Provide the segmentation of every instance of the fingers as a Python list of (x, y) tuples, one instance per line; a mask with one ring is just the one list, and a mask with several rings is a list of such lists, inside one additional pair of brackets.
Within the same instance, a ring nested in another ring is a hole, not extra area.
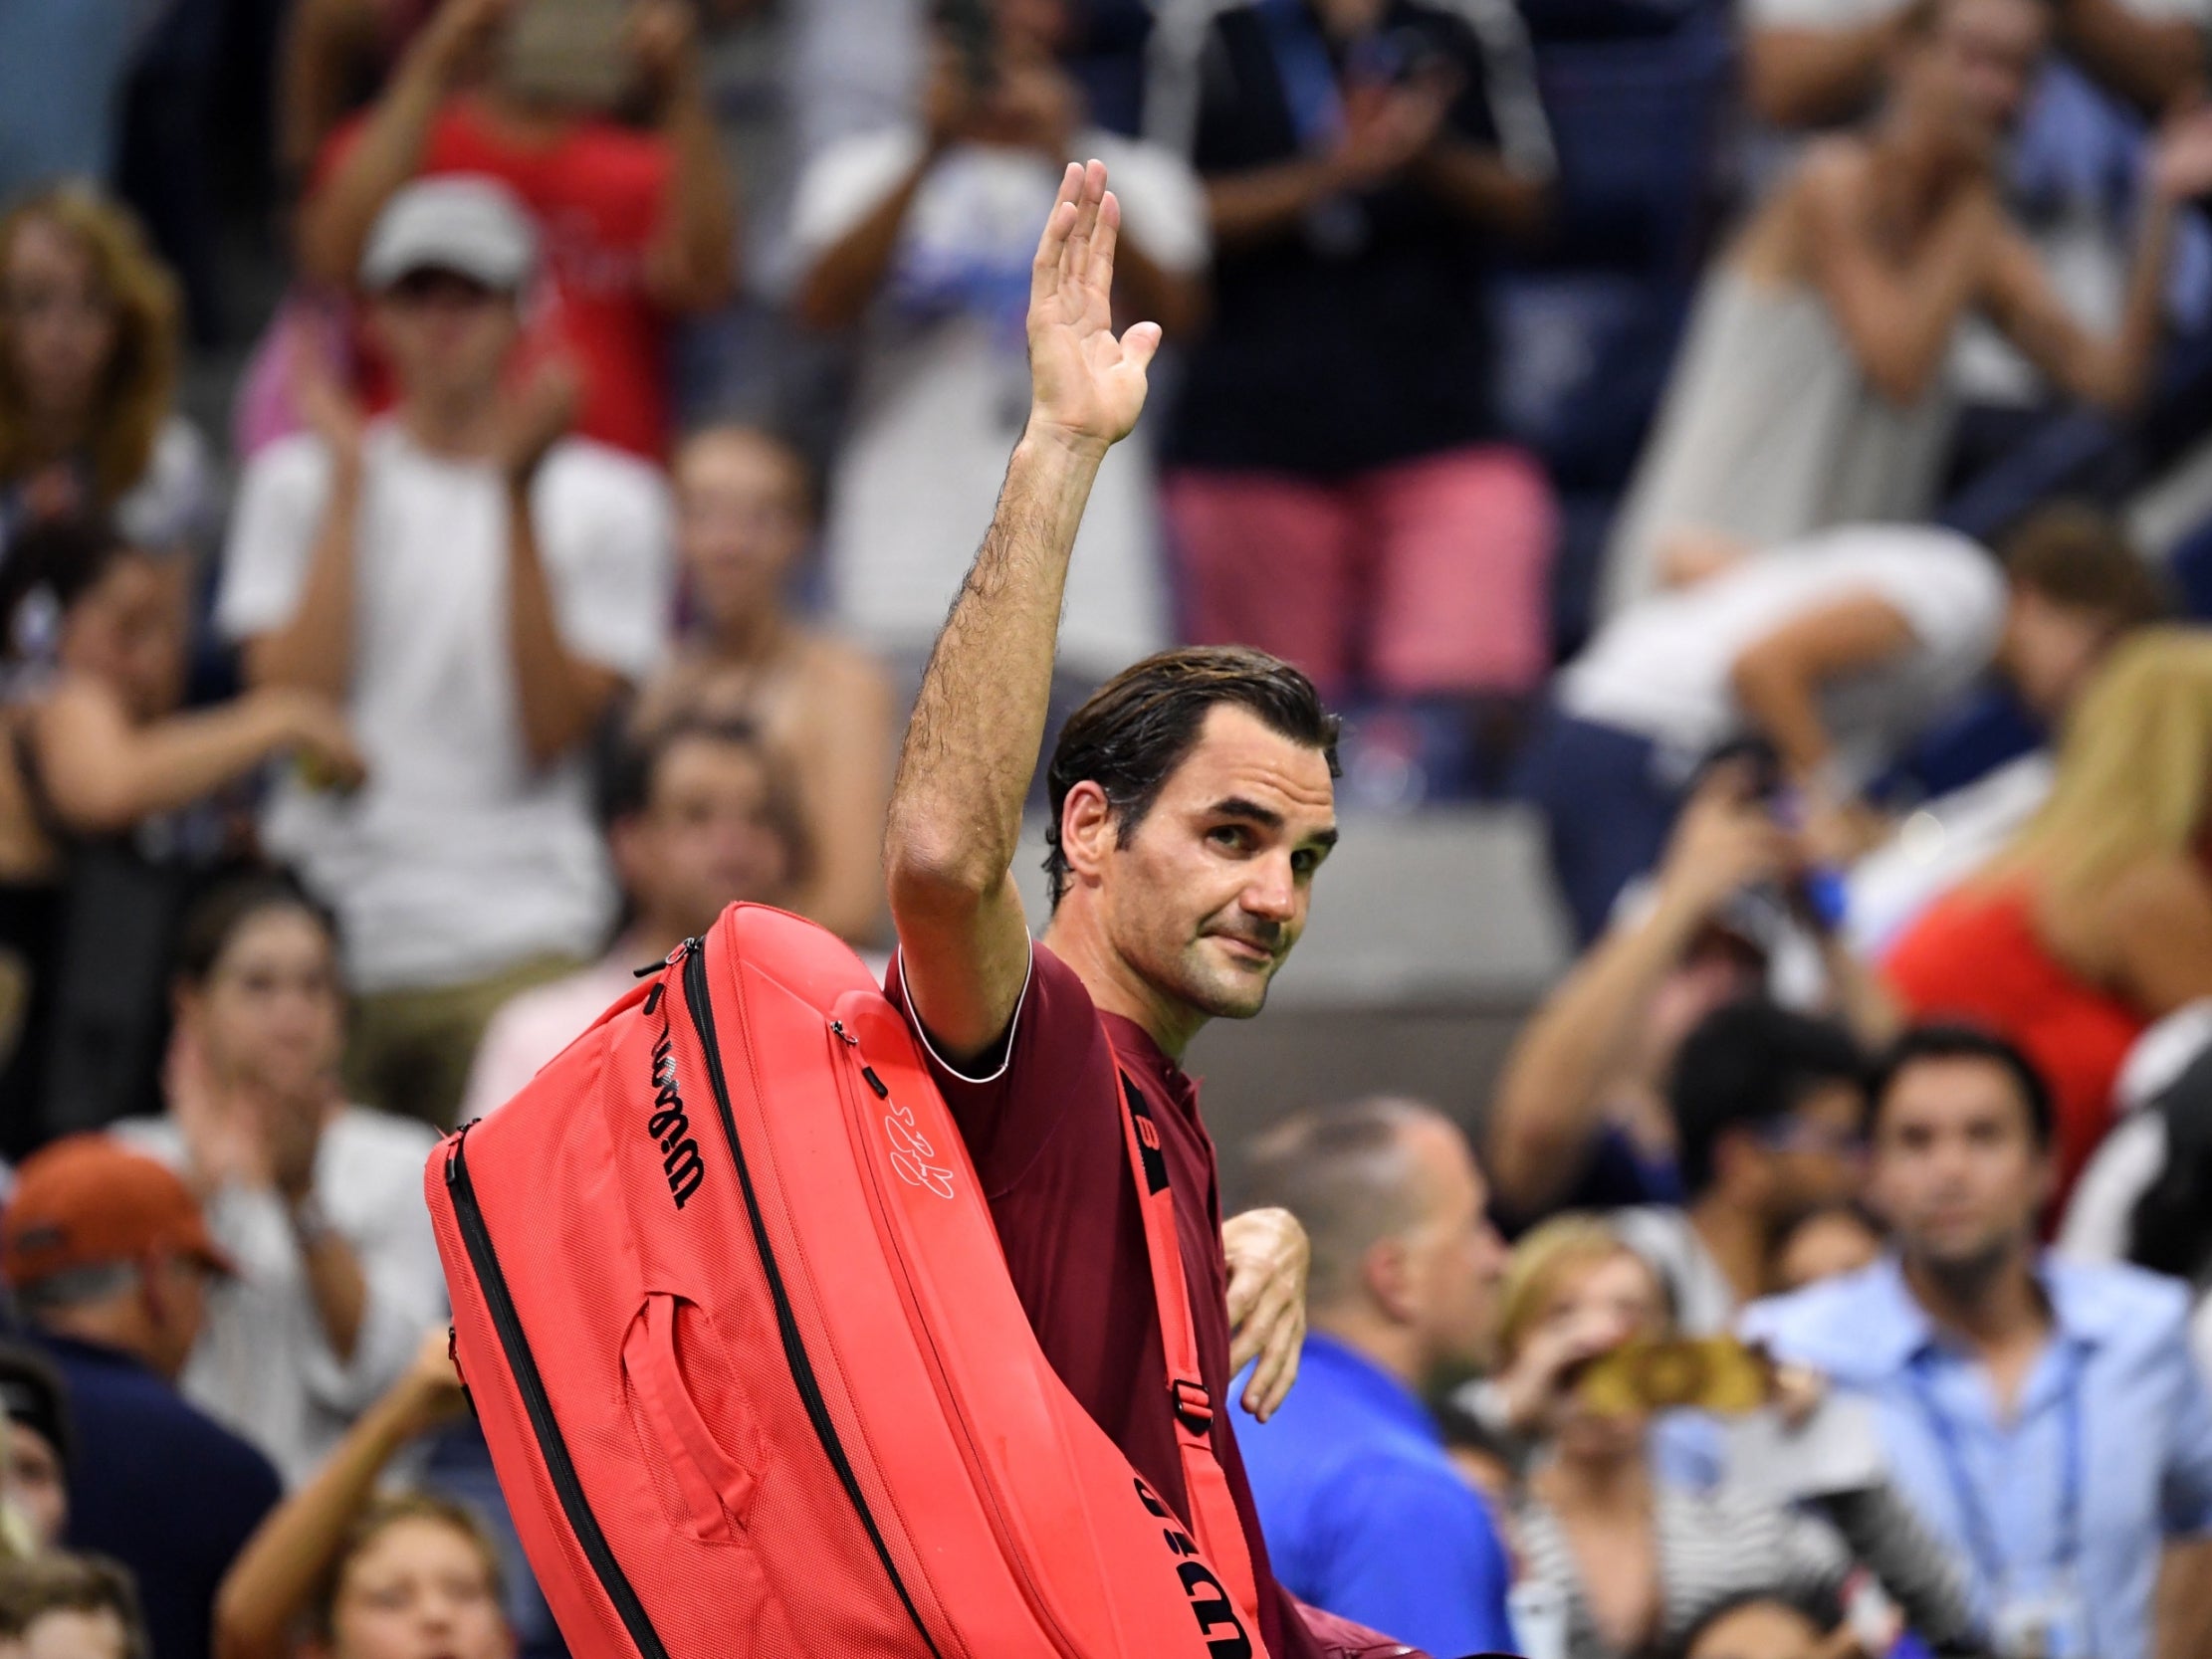
[(1104, 192), (1099, 205), (1096, 228), (1092, 238), (1087, 279), (1102, 297), (1110, 297), (1114, 273), (1115, 257), (1121, 220), (1121, 211), (1118, 199), (1111, 190)]
[(1070, 163), (1063, 174), (1060, 188), (1043, 230), (1032, 267), (1032, 302), (1043, 300), (1057, 291), (1069, 236), (1075, 224), (1076, 212), (1074, 205), (1081, 197), (1083, 170), (1078, 163)]
[(1145, 369), (1159, 349), (1162, 339), (1162, 330), (1157, 323), (1146, 321), (1133, 324), (1123, 333), (1122, 342), (1125, 363), (1141, 371)]
[(1303, 1310), (1289, 1309), (1270, 1328), (1259, 1348), (1258, 1362), (1241, 1398), (1246, 1409), (1263, 1422), (1278, 1409), (1294, 1382), (1302, 1349), (1304, 1330)]
[(1228, 1319), (1232, 1332), (1241, 1328), (1259, 1302), (1267, 1281), (1267, 1275), (1261, 1266), (1232, 1263), (1226, 1293)]
[(1088, 279), (1091, 268), (1091, 247), (1097, 231), (1105, 190), (1106, 173), (1103, 163), (1093, 160), (1082, 166), (1075, 221), (1067, 236), (1062, 259), (1062, 280), (1079, 282)]

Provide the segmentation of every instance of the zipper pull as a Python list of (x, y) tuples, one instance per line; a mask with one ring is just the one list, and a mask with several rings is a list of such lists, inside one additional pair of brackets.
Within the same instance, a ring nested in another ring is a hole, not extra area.
[(482, 1119), (473, 1119), (458, 1127), (447, 1143), (444, 1171), (446, 1183), (450, 1186), (456, 1183), (457, 1165), (465, 1136)]
[(832, 1019), (829, 1023), (829, 1028), (833, 1034), (848, 1046), (858, 1048), (857, 1040), (846, 1028), (840, 1020)]
[(682, 940), (660, 960), (633, 969), (633, 978), (643, 979), (680, 964), (691, 951), (702, 948), (703, 940), (698, 936), (692, 936)]

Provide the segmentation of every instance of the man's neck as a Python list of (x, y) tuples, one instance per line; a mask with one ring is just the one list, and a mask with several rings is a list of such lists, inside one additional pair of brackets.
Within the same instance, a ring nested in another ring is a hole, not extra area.
[(403, 402), (394, 413), (402, 428), (419, 448), (442, 459), (467, 462), (489, 459), (496, 450), (498, 405), (496, 389), (486, 389), (482, 394), (439, 401), (413, 399)]
[(1765, 1293), (1770, 1242), (1765, 1221), (1709, 1192), (1693, 1205), (1689, 1212), (1691, 1228), (1723, 1276), (1739, 1307), (1756, 1299)]
[(772, 597), (765, 603), (736, 607), (733, 614), (712, 622), (707, 636), (714, 656), (725, 662), (756, 666), (772, 663), (780, 652), (792, 629), (780, 603)]
[(1538, 1496), (1555, 1510), (1584, 1514), (1613, 1515), (1641, 1512), (1649, 1506), (1652, 1488), (1645, 1452), (1641, 1446), (1624, 1455), (1590, 1459), (1560, 1454), (1538, 1470), (1532, 1480)]
[(1188, 1046), (1209, 1019), (1204, 1013), (1158, 990), (1113, 946), (1090, 909), (1071, 895), (1064, 899), (1040, 939), (1077, 974), (1100, 1012), (1119, 1015), (1138, 1024), (1170, 1060), (1180, 1065)]
[(1362, 1307), (1315, 1309), (1310, 1317), (1313, 1331), (1356, 1352), (1411, 1390), (1419, 1391), (1427, 1375), (1417, 1339), (1403, 1328), (1386, 1321)]
[(1908, 1291), (1933, 1324), (1963, 1339), (1985, 1356), (2040, 1343), (2053, 1326), (2050, 1307), (2035, 1274), (2033, 1245), (2023, 1241), (1977, 1262), (1941, 1263), (1905, 1256), (1902, 1268)]

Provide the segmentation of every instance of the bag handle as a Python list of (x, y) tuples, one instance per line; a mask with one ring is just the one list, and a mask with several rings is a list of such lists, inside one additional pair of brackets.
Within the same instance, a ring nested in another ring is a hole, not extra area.
[(1240, 1516), (1211, 1436), (1216, 1405), (1204, 1381), (1178, 1235), (1174, 1202), (1159, 1131), (1149, 1105), (1116, 1054), (1116, 1062), (1126, 1105), (1122, 1116), (1130, 1166), (1137, 1189), (1167, 1367), (1167, 1384), (1177, 1432), (1192, 1527), (1200, 1547), (1245, 1618), (1255, 1654), (1260, 1652), (1257, 1587)]

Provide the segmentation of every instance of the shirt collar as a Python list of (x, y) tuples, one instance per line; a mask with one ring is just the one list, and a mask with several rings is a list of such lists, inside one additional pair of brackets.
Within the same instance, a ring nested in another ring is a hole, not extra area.
[(1146, 1029), (1136, 1021), (1125, 1016), (1100, 1010), (1118, 1056), (1140, 1077), (1186, 1113), (1196, 1115), (1197, 1093), (1196, 1084), (1165, 1052)]
[[(1885, 1255), (1868, 1275), (1869, 1317), (1859, 1335), (1869, 1358), (1884, 1370), (1902, 1369), (1926, 1353), (1941, 1348), (1937, 1329), (1911, 1291), (1903, 1275), (1900, 1260), (1894, 1253)], [(2055, 1334), (2070, 1345), (2096, 1348), (2116, 1335), (2127, 1311), (2113, 1308), (2063, 1261), (2047, 1253), (2038, 1259), (2035, 1274), (2052, 1310)]]
[(1301, 1357), (1301, 1367), (1321, 1374), (1305, 1378), (1308, 1382), (1325, 1378), (1356, 1397), (1361, 1406), (1428, 1440), (1441, 1442), (1441, 1436), (1431, 1413), (1414, 1390), (1359, 1350), (1323, 1332), (1308, 1329)]

